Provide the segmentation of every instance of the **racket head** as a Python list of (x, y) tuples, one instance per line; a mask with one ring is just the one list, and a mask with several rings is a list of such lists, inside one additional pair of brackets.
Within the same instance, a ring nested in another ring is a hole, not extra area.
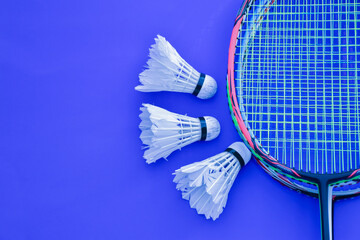
[(262, 167), (274, 178), (289, 187), (311, 195), (317, 196), (317, 187), (311, 175), (328, 174), (334, 175), (334, 187), (333, 194), (338, 197), (353, 196), (360, 193), (359, 174), (360, 161), (359, 144), (359, 109), (360, 111), (358, 86), (360, 65), (360, 4), (353, 0), (250, 0), (244, 2), (236, 19), (231, 38), (229, 53), (227, 90), (230, 109), (234, 123), (240, 135), (255, 156)]

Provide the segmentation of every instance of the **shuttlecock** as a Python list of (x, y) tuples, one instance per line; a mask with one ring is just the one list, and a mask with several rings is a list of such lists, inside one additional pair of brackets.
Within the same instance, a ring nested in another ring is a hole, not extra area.
[(147, 62), (147, 69), (140, 73), (139, 78), (142, 85), (135, 87), (136, 90), (146, 92), (153, 92), (166, 91), (190, 93), (202, 99), (207, 99), (212, 97), (217, 91), (217, 85), (215, 80), (211, 76), (200, 73), (197, 71), (183, 59), (166, 39), (159, 35), (155, 39), (155, 44), (151, 46), (149, 53), (149, 59)]
[(144, 153), (144, 157), (149, 164), (154, 162), (161, 158), (165, 158), (171, 154), (174, 151), (199, 140), (208, 141), (217, 137), (220, 132), (220, 124), (215, 118), (207, 116), (203, 117), (195, 118), (170, 112), (159, 107), (148, 104), (144, 104), (140, 109), (142, 112), (140, 115), (141, 122), (139, 127), (142, 132), (140, 138), (147, 149)]
[(207, 219), (211, 218), (214, 220), (218, 218), (226, 204), (229, 192), (240, 169), (250, 161), (251, 154), (243, 142), (235, 142), (228, 147), (225, 151), (207, 159), (184, 166), (176, 171), (174, 181), (177, 185), (176, 188), (181, 191), (183, 199), (189, 200), (191, 208), (195, 208), (199, 214), (204, 214)]

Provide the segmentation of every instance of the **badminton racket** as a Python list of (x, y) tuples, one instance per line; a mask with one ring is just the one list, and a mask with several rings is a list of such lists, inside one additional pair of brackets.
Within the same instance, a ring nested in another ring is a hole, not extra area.
[(360, 66), (360, 3), (356, 0), (245, 0), (237, 16), (231, 37), (229, 52), (227, 85), (228, 99), (232, 117), (239, 134), (252, 152), (261, 167), (275, 179), (287, 186), (303, 193), (319, 197), (320, 207), (322, 235), (323, 240), (333, 239), (333, 201), (342, 198), (356, 196), (360, 191), (360, 118), (359, 74)]

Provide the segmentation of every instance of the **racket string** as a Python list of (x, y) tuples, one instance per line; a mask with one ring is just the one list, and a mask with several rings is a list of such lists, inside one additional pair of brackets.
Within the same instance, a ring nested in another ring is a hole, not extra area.
[[(244, 80), (239, 90), (240, 100), (246, 107), (246, 118), (254, 132), (271, 154), (288, 166), (307, 171), (318, 172), (333, 172), (342, 171), (358, 166), (359, 158), (359, 110), (358, 103), (359, 99), (358, 90), (358, 50), (356, 43), (358, 27), (353, 17), (359, 15), (360, 5), (354, 2), (346, 3), (331, 0), (332, 5), (323, 3), (328, 1), (315, 0), (299, 4), (289, 4), (293, 2), (289, 0), (280, 5), (274, 5), (262, 18), (255, 14), (263, 14), (262, 10), (254, 10), (252, 16), (246, 18), (244, 25), (256, 32), (239, 36), (239, 46), (242, 50), (238, 51), (240, 68), (238, 78)], [(302, 11), (310, 12), (312, 9), (321, 14), (295, 14)], [(289, 116), (289, 120), (282, 120), (282, 116)], [(345, 41), (339, 40), (339, 36), (345, 36)], [(338, 125), (346, 127), (337, 130)], [(345, 7), (347, 11), (339, 11)], [(259, 26), (259, 18), (262, 22)], [(297, 134), (298, 131), (305, 134)]]

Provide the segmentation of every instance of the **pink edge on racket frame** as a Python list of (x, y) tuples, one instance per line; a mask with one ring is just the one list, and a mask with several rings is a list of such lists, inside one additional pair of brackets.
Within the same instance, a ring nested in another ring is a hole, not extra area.
[[(250, 147), (252, 151), (256, 148), (258, 154), (263, 158), (269, 162), (274, 165), (280, 165), (288, 171), (292, 172), (296, 176), (300, 177), (300, 175), (294, 170), (282, 165), (274, 158), (263, 151), (262, 147), (253, 142), (250, 134), (245, 124), (239, 111), (239, 105), (237, 99), (235, 90), (234, 67), (234, 59), (236, 42), (239, 31), (242, 21), (244, 17), (244, 13), (247, 5), (253, 1), (251, 0), (246, 0), (243, 5), (243, 6), (236, 19), (231, 36), (230, 44), (229, 48), (228, 65), (228, 81), (229, 91), (233, 112), (236, 119), (241, 132), (247, 143)], [(270, 3), (269, 7), (276, 1), (274, 0)], [(268, 7), (265, 11), (268, 11)]]
[[(227, 81), (229, 98), (230, 98), (229, 104), (231, 104), (232, 111), (231, 112), (236, 120), (237, 125), (244, 141), (253, 153), (254, 155), (257, 154), (260, 158), (254, 156), (259, 165), (275, 179), (279, 181), (281, 184), (285, 185), (290, 188), (309, 194), (307, 190), (290, 181), (280, 173), (271, 169), (267, 166), (266, 161), (270, 166), (277, 165), (281, 169), (293, 176), (301, 178), (300, 174), (294, 170), (285, 166), (278, 162), (279, 161), (266, 153), (261, 145), (251, 137), (248, 127), (246, 126), (241, 114), (238, 101), (236, 94), (235, 81), (234, 77), (235, 53), (237, 38), (239, 34), (244, 17), (244, 13), (248, 8), (251, 3), (258, 0), (244, 0), (243, 5), (237, 15), (231, 36), (229, 49), (228, 64)], [(350, 179), (356, 175), (360, 170), (359, 168), (347, 177)], [(271, 5), (276, 1), (272, 0), (269, 5), (264, 11), (265, 13), (269, 10)], [(352, 194), (353, 196), (360, 195), (360, 191), (359, 193)], [(262, 162), (263, 159), (265, 162)]]

